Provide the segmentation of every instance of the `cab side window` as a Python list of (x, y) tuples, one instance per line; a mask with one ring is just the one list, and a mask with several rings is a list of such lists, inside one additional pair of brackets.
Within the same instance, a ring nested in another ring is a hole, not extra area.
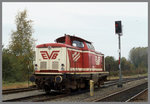
[(72, 42), (72, 46), (76, 47), (83, 48), (84, 46), (83, 42), (82, 42), (75, 40)]
[(86, 42), (88, 49), (95, 50), (94, 46), (91, 44)]

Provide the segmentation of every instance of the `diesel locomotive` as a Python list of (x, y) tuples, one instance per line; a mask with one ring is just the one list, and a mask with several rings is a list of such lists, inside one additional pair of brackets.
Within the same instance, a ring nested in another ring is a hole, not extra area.
[(67, 90), (71, 90), (89, 88), (89, 80), (93, 80), (94, 81), (94, 85), (100, 87), (100, 85), (104, 83), (107, 79), (108, 73), (105, 69), (105, 65), (104, 54), (103, 54), (99, 52), (95, 51), (94, 47), (91, 42), (76, 36), (67, 35), (65, 34), (64, 36), (60, 37), (55, 40), (55, 43), (51, 43), (41, 44), (36, 46), (35, 71), (34, 73), (35, 83), (39, 89), (44, 89), (45, 93), (49, 93), (53, 90), (63, 91)]

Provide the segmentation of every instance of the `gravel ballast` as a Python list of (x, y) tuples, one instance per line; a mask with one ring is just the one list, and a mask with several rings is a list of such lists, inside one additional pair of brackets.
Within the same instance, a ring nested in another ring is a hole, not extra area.
[(94, 96), (90, 96), (90, 92), (88, 92), (80, 94), (69, 96), (68, 96), (58, 99), (51, 100), (51, 102), (90, 102), (100, 98), (102, 98), (109, 95), (110, 94), (114, 93), (115, 92), (123, 90), (129, 88), (139, 85), (143, 83), (147, 82), (147, 78), (139, 80), (138, 80), (125, 83), (124, 83), (122, 88), (118, 88), (117, 85), (112, 86), (110, 87), (104, 88), (100, 88), (100, 89), (95, 91), (94, 94)]

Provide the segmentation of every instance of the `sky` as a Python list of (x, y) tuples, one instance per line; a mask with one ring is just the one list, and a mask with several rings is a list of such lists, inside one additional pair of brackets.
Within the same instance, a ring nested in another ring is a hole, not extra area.
[(46, 43), (54, 43), (54, 40), (59, 37), (64, 36), (64, 34), (74, 35), (80, 37), (84, 39), (92, 42), (94, 46), (96, 51), (103, 53), (105, 56), (113, 56), (116, 60), (119, 57), (118, 52), (118, 36), (115, 32), (115, 21), (122, 20), (122, 26), (123, 34), (121, 37), (121, 57), (125, 57), (125, 58), (129, 59), (129, 54), (130, 50), (134, 47), (148, 47), (148, 3), (144, 2), (44, 2), (3, 2), (2, 5), (2, 44), (7, 48), (11, 39), (11, 32), (16, 30), (15, 17), (17, 13), (22, 11), (26, 9), (27, 11), (27, 18), (33, 21), (33, 26), (34, 32), (32, 37), (37, 40), (35, 45)]

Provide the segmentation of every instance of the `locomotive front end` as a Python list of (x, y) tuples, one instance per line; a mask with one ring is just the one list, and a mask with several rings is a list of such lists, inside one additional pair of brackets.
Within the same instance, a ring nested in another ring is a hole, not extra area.
[(65, 71), (67, 66), (66, 65), (66, 48), (63, 44), (59, 43), (53, 43), (49, 44), (45, 44), (39, 45), (36, 47), (36, 56), (35, 73), (35, 82), (39, 89), (43, 89), (47, 92), (48, 92), (52, 89), (58, 90), (63, 88), (58, 87), (63, 85), (63, 81), (65, 79), (63, 73), (61, 73), (61, 71)]

